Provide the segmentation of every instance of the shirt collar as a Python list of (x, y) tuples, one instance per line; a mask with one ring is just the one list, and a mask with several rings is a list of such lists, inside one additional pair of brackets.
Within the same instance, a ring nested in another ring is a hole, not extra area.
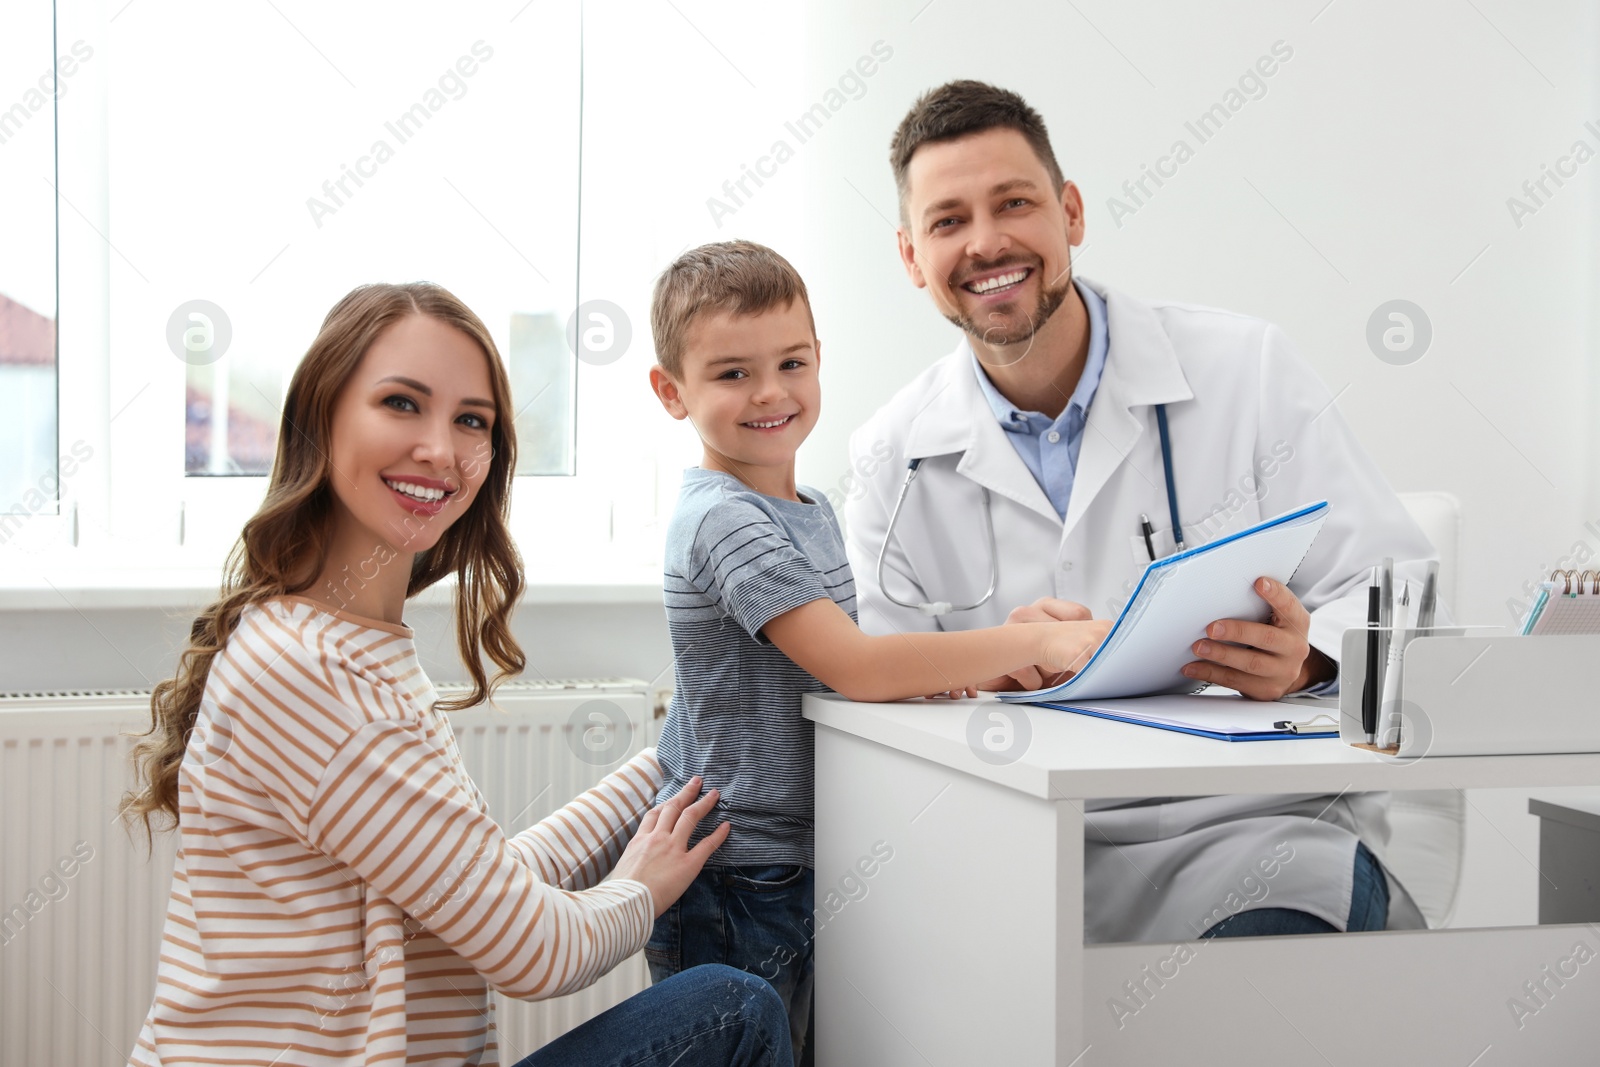
[[(1089, 340), (1085, 366), (1072, 396), (1055, 423), (1063, 424), (1074, 407), (1085, 421), (1103, 373), (1109, 349), (1109, 340), (1105, 300), (1091, 288), (1075, 279), (1073, 283), (1084, 302), (1089, 317)], [(1028, 432), (1031, 420), (1044, 421), (1042, 413), (1021, 411), (999, 392), (973, 352), (972, 365), (981, 391), (1002, 428), (1014, 432)]]

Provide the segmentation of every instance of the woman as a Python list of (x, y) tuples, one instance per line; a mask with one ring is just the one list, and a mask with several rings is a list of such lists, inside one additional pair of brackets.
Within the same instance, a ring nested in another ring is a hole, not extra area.
[[(290, 383), (268, 495), (231, 555), (222, 596), (196, 619), (175, 676), (154, 690), (151, 731), (134, 752), (144, 788), (124, 805), (130, 818), (171, 817), (181, 837), (153, 1004), (131, 1064), (500, 1063), (488, 987), (531, 1000), (585, 987), (645, 944), (654, 920), (678, 897), (729, 832), (725, 823), (692, 850), (687, 838), (717, 800), (696, 781), (660, 808), (649, 810), (662, 776), (648, 751), (532, 829), (506, 839), (462, 766), (445, 711), (481, 703), (500, 679), (526, 664), (507, 621), (521, 589), (520, 562), (506, 525), (515, 448), (508, 378), (482, 321), (442, 287), (363, 285), (334, 306)], [(524, 1064), (791, 1064), (790, 1041), (781, 1003), (759, 978), (719, 966), (649, 989), (533, 1054)], [(401, 617), (406, 598), (453, 573), (457, 639), (474, 691), (458, 701), (438, 703)], [(485, 652), (498, 669), (491, 683), (480, 660)]]

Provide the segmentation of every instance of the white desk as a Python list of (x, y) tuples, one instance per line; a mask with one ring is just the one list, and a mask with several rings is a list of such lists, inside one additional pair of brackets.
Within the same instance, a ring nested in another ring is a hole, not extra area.
[[(1122, 987), (1174, 954), (1172, 944), (1082, 944), (1083, 800), (1109, 797), (1580, 785), (1600, 782), (1600, 754), (1430, 758), (1398, 765), (1330, 739), (1228, 743), (1041, 709), (1026, 709), (1032, 736), (1025, 754), (1009, 765), (986, 764), (967, 745), (968, 722), (978, 701), (856, 705), (836, 696), (805, 697), (804, 713), (816, 723), (816, 867), (818, 908), (833, 913), (817, 930), (817, 1061), (825, 1067), (1211, 1064), (1475, 1065), (1595, 1063), (1600, 1050), (1600, 929), (1584, 926), (1396, 932), (1191, 942), (1192, 957), (1138, 1002)], [(1542, 1002), (1530, 999), (1522, 986), (1570, 957), (1580, 941), (1597, 955)], [(892, 860), (857, 867), (880, 840), (893, 850)], [(1114, 996), (1140, 1008), (1119, 1022), (1107, 1003)], [(1516, 1018), (1507, 1002), (1516, 995), (1539, 1011)]]

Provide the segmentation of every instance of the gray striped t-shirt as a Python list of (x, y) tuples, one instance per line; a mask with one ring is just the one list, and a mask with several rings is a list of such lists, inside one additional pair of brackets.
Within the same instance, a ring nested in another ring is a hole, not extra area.
[(657, 752), (666, 779), (660, 796), (664, 801), (698, 773), (706, 788), (721, 789), (718, 807), (694, 835), (695, 842), (726, 819), (732, 833), (711, 860), (714, 865), (813, 864), (813, 728), (800, 714), (801, 694), (828, 689), (760, 635), (769, 620), (813, 600), (830, 597), (855, 620), (855, 588), (837, 518), (823, 494), (799, 486), (802, 503), (766, 496), (723, 473), (693, 467), (687, 471), (667, 536), (664, 582), (666, 616), (675, 654), (675, 690)]

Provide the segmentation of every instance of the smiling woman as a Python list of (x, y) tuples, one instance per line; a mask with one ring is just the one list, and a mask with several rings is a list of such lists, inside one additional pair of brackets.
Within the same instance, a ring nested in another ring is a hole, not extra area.
[[(488, 989), (531, 1000), (582, 990), (644, 946), (654, 919), (679, 896), (730, 831), (726, 822), (691, 849), (688, 838), (719, 797), (696, 780), (653, 809), (662, 771), (649, 749), (529, 831), (506, 838), (465, 769), (445, 712), (485, 702), (494, 684), (526, 664), (508, 624), (523, 578), (506, 523), (516, 451), (508, 377), (484, 323), (444, 288), (421, 283), (359, 286), (330, 311), (289, 386), (267, 496), (233, 550), (222, 595), (195, 620), (175, 677), (154, 688), (151, 730), (134, 754), (145, 788), (123, 804), (129, 819), (169, 817), (181, 837), (153, 1004), (140, 1032), (132, 1063), (499, 1063)], [(699, 1063), (790, 1064), (788, 1025), (770, 986), (727, 968), (700, 968), (628, 1000), (522, 1062), (667, 1064), (692, 1039)], [(458, 701), (439, 701), (401, 616), (407, 598), (454, 573), (458, 645), (474, 687)], [(491, 683), (481, 663), (485, 652), (499, 670)]]
[[(154, 689), (152, 733), (138, 751), (150, 789), (130, 800), (130, 811), (144, 817), (163, 809), (176, 819), (177, 780), (188, 736), (195, 724), (212, 657), (223, 649), (248, 606), (277, 597), (299, 594), (341, 608), (353, 605), (391, 624), (399, 623), (402, 601), (454, 572), (460, 580), (457, 595), (457, 643), (475, 686), (455, 707), (482, 703), (490, 689), (478, 652), (481, 646), (505, 674), (519, 672), (525, 662), (509, 631), (509, 615), (522, 586), (521, 564), (505, 525), (516, 446), (513, 427), (491, 413), (509, 408), (509, 386), (495, 346), (478, 317), (438, 285), (420, 284), (359, 286), (333, 307), (290, 382), (266, 499), (244, 528), (229, 560), (221, 597), (196, 619), (176, 677)], [(473, 405), (440, 426), (428, 380), (445, 389), (445, 382), (468, 382), (475, 393), (491, 396), (489, 416)], [(452, 508), (434, 507), (383, 484), (384, 477), (455, 479)], [(366, 581), (353, 603), (341, 600), (352, 564), (363, 575), (379, 557), (392, 564), (380, 586)]]

